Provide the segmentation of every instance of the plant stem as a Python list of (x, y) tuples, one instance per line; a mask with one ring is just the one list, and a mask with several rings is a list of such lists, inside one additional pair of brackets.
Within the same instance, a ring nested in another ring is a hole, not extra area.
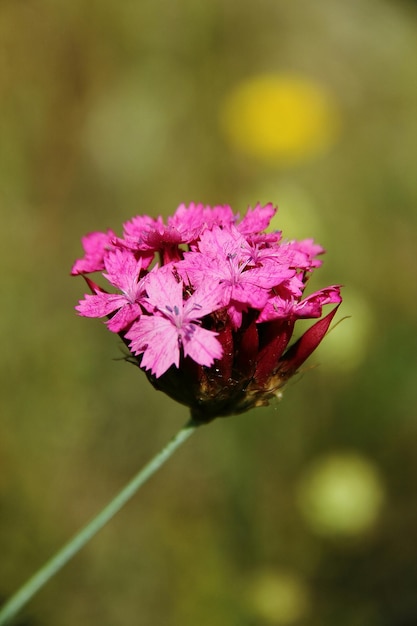
[(199, 425), (191, 419), (169, 442), (158, 454), (151, 459), (99, 514), (95, 517), (85, 526), (66, 544), (55, 555), (8, 600), (0, 610), (0, 626), (7, 624), (26, 604), (58, 571), (62, 569), (69, 560), (78, 553), (83, 546), (94, 537), (99, 530), (112, 519), (115, 514), (129, 501), (138, 490), (172, 455), (178, 447), (188, 439)]

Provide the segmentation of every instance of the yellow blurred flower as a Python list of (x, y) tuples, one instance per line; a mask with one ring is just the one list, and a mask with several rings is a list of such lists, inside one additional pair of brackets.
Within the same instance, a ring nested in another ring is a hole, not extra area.
[(250, 612), (263, 623), (278, 626), (289, 626), (296, 623), (301, 619), (305, 619), (310, 609), (311, 602), (309, 589), (300, 577), (293, 573), (279, 570), (266, 569), (255, 573), (246, 590), (245, 597)]
[(254, 157), (281, 165), (292, 165), (322, 153), (335, 141), (339, 127), (339, 114), (336, 103), (321, 85), (297, 74), (271, 74), (252, 77), (240, 83), (226, 96), (220, 111), (220, 122), (226, 136), (236, 149)]
[(301, 480), (298, 491), (298, 503), (301, 511), (306, 521), (318, 534), (325, 535), (352, 536), (360, 534), (371, 528), (377, 520), (383, 503), (385, 499), (385, 490), (377, 469), (372, 462), (357, 454), (349, 453), (333, 453), (316, 461), (314, 465), (309, 468)]

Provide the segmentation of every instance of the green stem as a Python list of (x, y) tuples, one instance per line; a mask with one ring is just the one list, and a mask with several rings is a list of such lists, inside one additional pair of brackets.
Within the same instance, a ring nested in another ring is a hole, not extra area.
[(0, 626), (7, 624), (25, 605), (72, 557), (76, 555), (83, 546), (94, 537), (99, 530), (112, 519), (115, 514), (130, 500), (137, 491), (171, 456), (180, 445), (188, 439), (199, 425), (191, 419), (153, 459), (144, 466), (134, 477), (99, 514), (95, 517), (59, 551), (32, 577), (10, 598), (0, 610)]

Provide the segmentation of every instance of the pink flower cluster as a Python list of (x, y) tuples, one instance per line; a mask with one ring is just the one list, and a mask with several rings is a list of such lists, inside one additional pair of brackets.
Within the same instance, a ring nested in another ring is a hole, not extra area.
[[(82, 239), (85, 256), (75, 262), (71, 274), (84, 276), (92, 293), (85, 296), (76, 308), (81, 316), (105, 318), (108, 329), (120, 336), (129, 348), (132, 358), (147, 374), (154, 386), (190, 407), (194, 418), (207, 421), (217, 416), (237, 413), (268, 402), (318, 345), (326, 332), (336, 309), (311, 327), (291, 348), (287, 349), (297, 318), (320, 318), (323, 305), (341, 303), (340, 286), (330, 286), (303, 298), (306, 283), (313, 270), (322, 264), (316, 257), (325, 251), (310, 239), (299, 241), (283, 241), (280, 232), (265, 232), (276, 210), (271, 204), (249, 208), (241, 220), (229, 206), (208, 207), (201, 204), (180, 205), (166, 223), (161, 217), (137, 216), (124, 225), (121, 239), (112, 231), (91, 233)], [(100, 271), (114, 290), (110, 293), (84, 275)]]

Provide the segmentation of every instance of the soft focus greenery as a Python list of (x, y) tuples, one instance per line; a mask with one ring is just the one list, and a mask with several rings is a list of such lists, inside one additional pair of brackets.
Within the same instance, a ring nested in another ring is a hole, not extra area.
[(276, 405), (205, 426), (140, 493), (29, 605), (20, 623), (42, 626), (138, 625), (191, 626), (410, 626), (417, 623), (417, 501), (415, 497), (417, 414), (416, 147), (417, 59), (416, 4), (410, 0), (223, 1), (147, 0), (125, 2), (66, 0), (4, 0), (0, 5), (0, 197), (3, 219), (1, 254), (2, 271), (0, 465), (0, 595), (5, 599), (112, 497), (188, 418), (186, 410), (152, 389), (141, 372), (122, 361), (119, 343), (98, 321), (78, 318), (72, 309), (85, 290), (82, 280), (68, 277), (72, 261), (82, 254), (79, 237), (90, 230), (116, 229), (134, 213), (169, 214), (182, 202), (228, 203), (241, 212), (256, 201), (277, 203), (280, 209), (274, 223), (288, 238), (313, 237), (328, 249), (324, 266), (312, 279), (311, 289), (343, 282), (345, 300), (338, 317), (352, 316), (337, 325)]

